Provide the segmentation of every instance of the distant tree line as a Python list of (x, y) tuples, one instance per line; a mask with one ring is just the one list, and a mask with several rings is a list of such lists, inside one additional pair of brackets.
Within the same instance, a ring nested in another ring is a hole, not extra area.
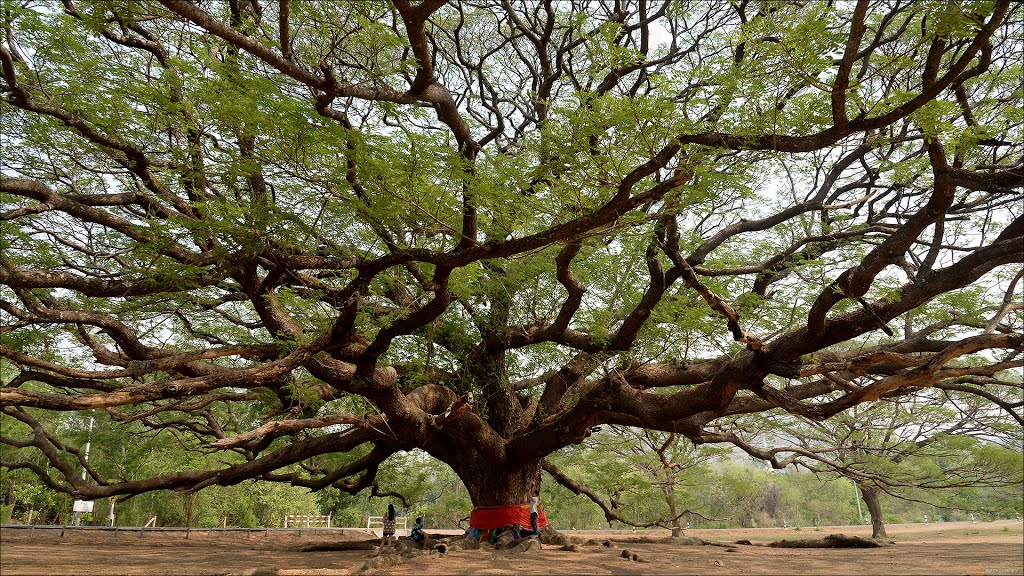
[[(191, 494), (166, 491), (152, 492), (115, 502), (116, 526), (141, 526), (155, 516), (159, 526), (227, 527), (280, 527), (285, 514), (332, 514), (332, 526), (364, 526), (368, 515), (380, 515), (390, 501), (406, 514), (424, 516), (430, 528), (462, 528), (472, 506), (467, 490), (451, 470), (419, 453), (407, 453), (386, 469), (381, 469), (376, 486), (354, 495), (330, 488), (317, 492), (275, 483), (250, 481), (231, 487), (212, 486)], [(868, 523), (868, 510), (858, 507), (858, 493), (850, 479), (808, 473), (791, 467), (782, 471), (768, 469), (764, 463), (718, 449), (715, 455), (681, 473), (673, 487), (673, 502), (681, 528), (776, 527), (806, 527)], [(635, 462), (611, 460), (611, 452), (585, 447), (554, 459), (557, 465), (578, 474), (587, 461), (591, 471), (583, 474), (595, 491), (615, 502), (616, 510), (642, 527), (672, 527), (673, 523), (663, 484), (646, 476), (647, 472)], [(901, 499), (884, 493), (879, 496), (886, 523), (1016, 518), (1024, 513), (1021, 485), (997, 487), (963, 487), (927, 492), (923, 488), (904, 490)], [(40, 487), (25, 471), (5, 471), (0, 480), (0, 521), (8, 523), (70, 524), (72, 515), (72, 497)], [(541, 499), (557, 529), (628, 529), (633, 526), (620, 522), (608, 522), (601, 507), (584, 495), (576, 494), (544, 474)], [(84, 523), (109, 526), (110, 499), (99, 499)], [(657, 456), (647, 451), (648, 460)]]

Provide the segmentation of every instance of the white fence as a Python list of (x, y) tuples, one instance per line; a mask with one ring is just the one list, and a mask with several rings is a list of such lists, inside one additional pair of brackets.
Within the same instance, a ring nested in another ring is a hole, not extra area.
[(284, 528), (295, 527), (304, 527), (308, 528), (313, 527), (331, 527), (331, 515), (284, 515)]

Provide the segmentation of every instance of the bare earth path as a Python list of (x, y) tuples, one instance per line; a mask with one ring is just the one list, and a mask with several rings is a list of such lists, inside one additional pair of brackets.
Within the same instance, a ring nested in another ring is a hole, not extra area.
[[(664, 531), (574, 534), (579, 541), (612, 539), (614, 546), (580, 546), (578, 552), (561, 551), (555, 545), (520, 553), (489, 549), (455, 551), (443, 556), (425, 552), (400, 565), (360, 572), (371, 553), (363, 551), (299, 552), (303, 544), (367, 538), (367, 533), (333, 531), (208, 533), (204, 530), (192, 531), (186, 540), (183, 532), (122, 532), (69, 531), (62, 537), (59, 530), (3, 529), (0, 533), (0, 575), (5, 576), (43, 575), (194, 576), (227, 575), (271, 576), (377, 574), (561, 575), (565, 574), (608, 575), (744, 574), (761, 575), (802, 574), (874, 574), (921, 575), (1024, 574), (1024, 533), (1020, 522), (1004, 521), (989, 523), (955, 523), (894, 525), (887, 528), (895, 545), (874, 549), (779, 549), (743, 545), (732, 549), (713, 546), (688, 546), (658, 542), (631, 542), (641, 535), (654, 539), (669, 535)], [(726, 544), (743, 538), (759, 544), (784, 539), (820, 538), (833, 532), (869, 537), (869, 527), (858, 526), (813, 529), (689, 530), (686, 535)], [(626, 549), (638, 555), (642, 562), (621, 557)]]

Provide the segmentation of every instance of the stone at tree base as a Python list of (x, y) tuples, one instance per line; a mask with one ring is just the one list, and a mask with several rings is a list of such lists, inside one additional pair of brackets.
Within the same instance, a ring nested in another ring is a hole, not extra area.
[(396, 551), (406, 558), (411, 558), (419, 555), (423, 552), (418, 544), (410, 540), (405, 540), (399, 539), (395, 546)]
[(432, 548), (436, 550), (443, 545), (446, 551), (441, 553), (459, 550), (474, 550), (482, 547), (478, 539), (460, 535), (437, 540)]
[(572, 540), (568, 537), (562, 534), (549, 525), (540, 531), (540, 542), (546, 545), (563, 546), (573, 544)]
[(476, 550), (481, 548), (482, 544), (478, 539), (465, 537), (451, 542), (452, 548), (458, 550)]
[(410, 559), (422, 554), (420, 550), (407, 545), (402, 545), (399, 541), (394, 544), (384, 548), (377, 548), (370, 555), (371, 558), (382, 557), (400, 557), (406, 559)]
[(361, 574), (373, 571), (385, 570), (405, 563), (407, 558), (399, 553), (382, 553), (369, 559), (354, 573)]
[(568, 544), (570, 545), (565, 545), (560, 548), (561, 551), (574, 552), (579, 552), (579, 546), (575, 544)]
[(525, 539), (520, 539), (517, 543), (510, 551), (514, 553), (521, 553), (536, 550), (541, 550), (541, 543), (539, 540), (532, 538), (527, 538)]
[(494, 543), (494, 548), (497, 550), (507, 550), (517, 545), (517, 540), (514, 533), (510, 530), (506, 530), (497, 537)]

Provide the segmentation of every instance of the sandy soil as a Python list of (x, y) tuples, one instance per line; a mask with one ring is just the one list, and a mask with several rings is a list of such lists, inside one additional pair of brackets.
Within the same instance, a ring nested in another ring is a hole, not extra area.
[[(696, 546), (658, 541), (668, 536), (668, 531), (579, 533), (566, 534), (579, 543), (578, 551), (563, 551), (553, 545), (521, 552), (501, 551), (485, 546), (478, 550), (457, 550), (444, 555), (422, 551), (394, 566), (374, 559), (369, 551), (302, 552), (298, 549), (309, 543), (367, 539), (370, 535), (361, 531), (305, 530), (298, 532), (209, 532), (205, 530), (182, 532), (123, 530), (118, 532), (80, 531), (4, 529), (0, 532), (0, 573), (4, 576), (42, 575), (193, 576), (231, 575), (266, 576), (385, 574), (563, 575), (568, 574), (604, 575), (749, 574), (874, 574), (923, 575), (1024, 574), (1024, 528), (1020, 522), (1005, 521), (989, 523), (959, 523), (896, 525), (887, 527), (893, 544), (877, 549), (782, 549), (753, 546)], [(869, 528), (861, 526), (790, 529), (718, 530), (689, 530), (686, 535), (724, 544), (747, 538), (755, 544), (787, 539), (818, 538), (834, 533), (869, 537)], [(583, 545), (588, 540), (612, 542), (611, 548), (600, 544)], [(637, 555), (640, 561), (621, 557), (624, 550)]]

